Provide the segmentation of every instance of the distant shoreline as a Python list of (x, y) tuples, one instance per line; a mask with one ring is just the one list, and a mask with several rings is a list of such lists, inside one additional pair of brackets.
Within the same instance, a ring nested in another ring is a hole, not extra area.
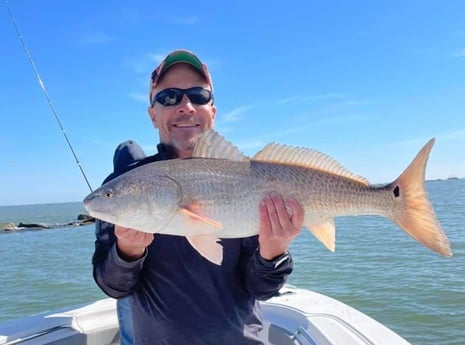
[(0, 232), (15, 232), (25, 230), (43, 230), (60, 228), (64, 228), (73, 227), (71, 228), (79, 227), (95, 223), (95, 218), (85, 214), (79, 214), (76, 220), (61, 224), (34, 223), (25, 223), (21, 222), (15, 223), (16, 222), (4, 223), (0, 223)]

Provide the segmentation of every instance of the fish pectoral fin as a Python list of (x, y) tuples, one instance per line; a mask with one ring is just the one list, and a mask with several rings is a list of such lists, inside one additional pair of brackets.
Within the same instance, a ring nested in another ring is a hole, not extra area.
[(219, 243), (220, 239), (214, 235), (198, 235), (196, 236), (186, 236), (186, 238), (192, 247), (201, 255), (206, 259), (213, 263), (217, 265), (221, 265), (223, 258), (223, 246)]
[(188, 218), (189, 220), (196, 221), (200, 221), (205, 223), (218, 229), (222, 229), (223, 227), (221, 223), (214, 220), (210, 218), (200, 215), (192, 210), (188, 208), (181, 208), (180, 210), (181, 214)]
[(326, 248), (332, 252), (336, 251), (335, 250), (335, 226), (334, 221), (335, 220), (331, 219), (325, 222), (315, 225), (308, 227), (313, 234), (318, 240), (324, 244)]

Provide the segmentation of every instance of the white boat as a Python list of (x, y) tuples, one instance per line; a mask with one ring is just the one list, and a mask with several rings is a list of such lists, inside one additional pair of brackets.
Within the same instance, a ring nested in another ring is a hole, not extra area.
[[(406, 345), (411, 344), (388, 328), (370, 317), (343, 303), (318, 293), (287, 285), (280, 291), (280, 295), (261, 303), (264, 322), (264, 328), (260, 335), (266, 345), (386, 345)], [(0, 323), (0, 345), (26, 344), (31, 345), (45, 344), (62, 345), (119, 345), (118, 324), (116, 313), (116, 304), (114, 299), (106, 298), (93, 303), (35, 315)]]

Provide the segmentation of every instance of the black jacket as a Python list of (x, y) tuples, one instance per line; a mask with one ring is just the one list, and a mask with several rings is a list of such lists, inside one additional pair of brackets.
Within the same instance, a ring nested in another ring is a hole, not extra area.
[[(198, 254), (190, 245), (184, 237), (168, 235), (156, 234), (144, 257), (134, 262), (126, 262), (118, 256), (115, 243), (114, 225), (97, 221), (95, 251), (92, 259), (94, 279), (103, 291), (111, 297), (118, 298), (130, 295), (133, 314), (135, 344), (142, 345), (171, 344), (175, 345), (186, 344), (196, 345), (215, 344), (233, 345), (242, 344), (261, 344), (256, 335), (261, 328), (261, 315), (258, 300), (264, 300), (276, 295), (285, 282), (287, 276), (293, 270), (291, 257), (276, 268), (260, 257), (258, 250), (258, 236), (222, 240), (223, 251), (223, 262), (221, 267), (211, 263)], [(105, 182), (139, 166), (161, 160), (173, 158), (171, 147), (160, 144), (156, 155), (143, 158), (139, 156), (131, 158), (131, 151), (124, 153), (117, 149), (115, 153), (115, 169)]]

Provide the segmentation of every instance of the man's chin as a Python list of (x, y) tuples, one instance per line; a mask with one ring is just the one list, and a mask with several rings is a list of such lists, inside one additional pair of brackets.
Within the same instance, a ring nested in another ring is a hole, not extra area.
[(186, 137), (182, 138), (178, 138), (172, 141), (172, 144), (174, 148), (177, 152), (192, 152), (195, 145), (195, 144), (202, 133), (194, 133), (193, 135)]

